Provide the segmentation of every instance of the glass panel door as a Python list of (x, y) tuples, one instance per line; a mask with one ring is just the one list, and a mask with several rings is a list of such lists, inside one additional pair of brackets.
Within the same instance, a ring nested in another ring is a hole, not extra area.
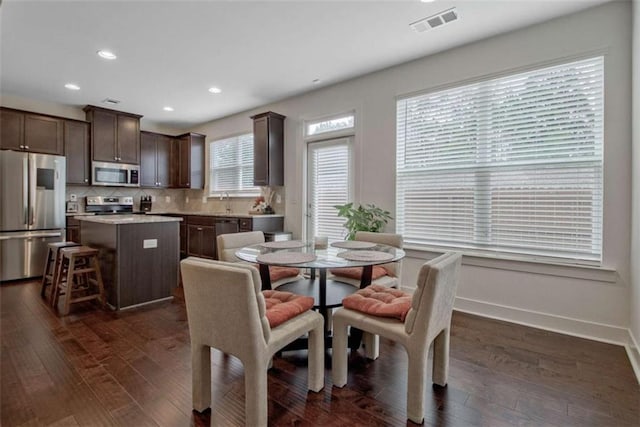
[(349, 202), (352, 197), (352, 188), (351, 157), (350, 150), (352, 138), (340, 138), (317, 142), (308, 143), (307, 169), (308, 173), (307, 186), (307, 239), (311, 240), (316, 236), (325, 236), (332, 240), (340, 240), (344, 238), (346, 231), (343, 226), (345, 219), (337, 216), (337, 211), (333, 206)]

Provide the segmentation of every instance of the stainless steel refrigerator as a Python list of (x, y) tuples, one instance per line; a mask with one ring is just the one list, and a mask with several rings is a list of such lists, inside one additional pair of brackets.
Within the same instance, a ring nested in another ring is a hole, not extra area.
[(66, 160), (62, 156), (0, 150), (0, 281), (12, 280), (42, 275), (48, 244), (64, 240), (65, 208)]

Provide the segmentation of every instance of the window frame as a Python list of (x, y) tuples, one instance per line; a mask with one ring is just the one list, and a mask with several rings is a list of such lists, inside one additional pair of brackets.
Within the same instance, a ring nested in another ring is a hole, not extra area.
[[(484, 76), (480, 78), (470, 79), (401, 95), (396, 97), (396, 144), (399, 144), (399, 135), (400, 123), (398, 122), (400, 101), (408, 100), (475, 85), (487, 84), (507, 78), (559, 66), (567, 66), (587, 60), (599, 60), (600, 67), (599, 130), (598, 140), (599, 144), (599, 196), (599, 217), (590, 217), (599, 220), (599, 236), (595, 239), (590, 241), (599, 243), (599, 259), (584, 259), (572, 257), (543, 255), (521, 252), (490, 249), (484, 249), (476, 245), (468, 247), (452, 245), (420, 244), (405, 243), (405, 247), (419, 251), (428, 251), (456, 250), (472, 257), (489, 258), (499, 260), (506, 260), (583, 267), (601, 267), (604, 259), (604, 227), (605, 207), (604, 165), (605, 109), (604, 105), (606, 96), (605, 91), (606, 82), (605, 75), (605, 55), (599, 52), (595, 52), (588, 55), (553, 61)], [(397, 167), (395, 175), (396, 181), (396, 218), (399, 219), (399, 211), (400, 197), (398, 193), (400, 175)], [(476, 183), (473, 192), (475, 198), (478, 193), (479, 187)], [(396, 145), (396, 155), (400, 154), (400, 149)], [(481, 166), (475, 168), (476, 172), (482, 170)], [(478, 221), (474, 218), (474, 229)], [(485, 218), (491, 218), (490, 212)], [(396, 159), (396, 167), (400, 160)], [(561, 164), (569, 162), (558, 162)]]
[[(235, 145), (236, 150), (238, 150), (240, 138), (251, 135), (253, 143), (253, 131), (240, 132), (214, 139), (208, 142), (207, 147), (208, 152), (207, 175), (208, 184), (207, 197), (211, 198), (216, 197), (221, 197), (228, 193), (229, 197), (256, 197), (262, 194), (259, 186), (255, 186), (245, 189), (236, 188), (231, 190), (214, 189), (213, 174), (213, 161), (214, 149), (213, 145), (216, 143), (232, 139), (236, 139), (237, 143)], [(250, 150), (252, 158), (251, 165), (251, 175), (253, 175), (253, 150)], [(240, 171), (242, 171), (242, 162), (237, 167), (241, 168)]]
[[(340, 113), (322, 116), (312, 119), (304, 120), (303, 125), (303, 138), (306, 143), (334, 139), (342, 137), (347, 137), (354, 136), (357, 123), (356, 113), (354, 109)], [(353, 119), (353, 126), (351, 127), (328, 131), (311, 135), (308, 134), (308, 127), (313, 124), (317, 124), (337, 119), (349, 117), (350, 115)]]

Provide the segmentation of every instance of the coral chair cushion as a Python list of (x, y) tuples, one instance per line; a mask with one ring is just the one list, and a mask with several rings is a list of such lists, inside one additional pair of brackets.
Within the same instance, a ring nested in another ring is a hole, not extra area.
[[(333, 275), (345, 277), (358, 280), (361, 280), (362, 275), (363, 271), (363, 267), (343, 267), (345, 268), (331, 269), (330, 271)], [(381, 266), (373, 266), (372, 271), (372, 280), (375, 280), (388, 274), (387, 270)]]
[(376, 316), (396, 318), (404, 322), (406, 315), (411, 307), (412, 295), (392, 288), (374, 284), (362, 289), (343, 299), (343, 306), (349, 309)]
[[(289, 267), (273, 266), (269, 267), (270, 280), (272, 283), (285, 278), (290, 277), (295, 277), (300, 274), (300, 270), (297, 268)], [(259, 264), (253, 264), (253, 266), (259, 269)]]
[(297, 295), (290, 292), (279, 291), (275, 290), (266, 290), (262, 292), (265, 300), (266, 308), (266, 314), (270, 327), (273, 328), (298, 315), (310, 309), (314, 306), (314, 297)]
[(300, 274), (300, 270), (297, 268), (286, 267), (276, 266), (270, 266), (269, 268), (270, 278), (272, 283), (285, 278), (291, 277), (295, 277)]

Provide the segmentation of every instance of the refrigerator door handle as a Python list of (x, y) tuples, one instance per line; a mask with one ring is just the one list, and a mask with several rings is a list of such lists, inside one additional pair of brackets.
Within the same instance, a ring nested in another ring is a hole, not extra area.
[(29, 158), (30, 161), (29, 168), (29, 220), (28, 225), (33, 225), (35, 221), (36, 190), (37, 180), (37, 173), (36, 160), (34, 156), (30, 155)]
[(27, 232), (19, 234), (5, 235), (0, 235), (0, 241), (3, 240), (24, 239), (39, 238), (46, 237), (44, 238), (53, 237), (58, 237), (62, 236), (62, 232), (58, 231), (49, 231), (45, 232)]
[(28, 171), (29, 171), (28, 157), (26, 155), (23, 159), (23, 175), (22, 179), (23, 191), (23, 198), (22, 202), (23, 210), (23, 224), (29, 224), (29, 213), (28, 209), (29, 199), (29, 175)]

